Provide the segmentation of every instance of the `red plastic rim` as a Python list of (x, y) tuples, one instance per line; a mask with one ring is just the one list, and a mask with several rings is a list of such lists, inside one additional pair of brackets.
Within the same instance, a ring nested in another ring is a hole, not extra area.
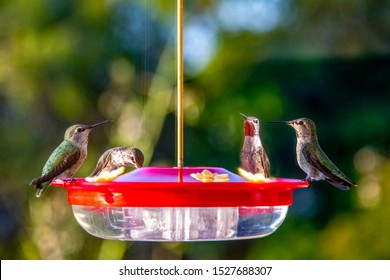
[[(72, 205), (130, 207), (235, 207), (274, 206), (291, 205), (293, 200), (293, 190), (308, 187), (309, 183), (301, 180), (281, 178), (276, 178), (269, 181), (256, 183), (248, 181), (241, 177), (222, 168), (212, 167), (186, 167), (182, 168), (170, 167), (143, 167), (118, 177), (113, 182), (88, 182), (83, 178), (77, 178), (72, 181), (55, 180), (51, 185), (66, 188), (68, 192), (68, 203)], [(229, 182), (202, 182), (190, 177), (191, 173), (202, 172), (205, 168), (213, 173), (225, 173), (229, 175)]]

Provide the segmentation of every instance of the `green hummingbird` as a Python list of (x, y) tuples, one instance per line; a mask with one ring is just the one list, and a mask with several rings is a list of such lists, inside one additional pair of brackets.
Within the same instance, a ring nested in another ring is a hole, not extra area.
[(345, 176), (333, 163), (323, 151), (320, 146), (318, 140), (315, 123), (311, 119), (305, 118), (301, 118), (289, 121), (275, 122), (273, 123), (283, 123), (293, 127), (296, 133), (297, 140), (296, 149), (297, 162), (300, 167), (308, 176), (304, 179), (308, 181), (319, 180), (325, 180), (334, 186), (342, 190), (348, 190), (352, 187), (356, 187), (358, 186)]
[(240, 112), (244, 119), (244, 140), (240, 156), (242, 168), (246, 171), (255, 174), (262, 174), (266, 178), (270, 177), (270, 164), (269, 159), (265, 150), (262, 144), (260, 136), (260, 122), (258, 118), (250, 116), (246, 116)]
[(87, 155), (88, 137), (91, 130), (101, 125), (111, 121), (112, 120), (106, 120), (93, 125), (88, 125), (78, 124), (70, 126), (65, 132), (64, 139), (56, 149), (52, 153), (43, 168), (41, 177), (35, 178), (30, 182), (30, 185), (35, 185), (36, 190), (36, 197), (40, 197), (45, 190), (51, 183), (55, 179), (72, 179), (74, 175), (83, 163)]
[(139, 168), (143, 166), (144, 158), (142, 151), (135, 147), (115, 147), (108, 150), (101, 155), (93, 172), (88, 176), (90, 177), (99, 176), (100, 173), (105, 172), (111, 172), (121, 167), (134, 166), (135, 168)]

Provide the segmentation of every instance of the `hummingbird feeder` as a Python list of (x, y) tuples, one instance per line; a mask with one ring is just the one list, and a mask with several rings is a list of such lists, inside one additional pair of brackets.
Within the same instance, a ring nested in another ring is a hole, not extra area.
[(76, 178), (70, 181), (55, 180), (51, 185), (66, 188), (68, 193), (68, 202), (72, 207), (74, 215), (79, 224), (90, 234), (100, 238), (108, 239), (134, 241), (197, 241), (234, 240), (264, 237), (274, 232), (283, 222), (287, 214), (288, 208), (292, 203), (294, 190), (308, 186), (307, 182), (301, 180), (281, 178), (268, 179), (260, 181), (250, 181), (221, 167), (184, 167), (183, 138), (183, 0), (177, 0), (177, 167), (143, 167), (119, 176), (112, 181), (101, 182), (89, 182), (82, 178)]

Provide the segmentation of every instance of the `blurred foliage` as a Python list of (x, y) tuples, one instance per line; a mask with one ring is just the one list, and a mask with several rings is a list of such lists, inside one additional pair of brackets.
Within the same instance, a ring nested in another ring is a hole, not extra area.
[(76, 176), (88, 176), (100, 154), (109, 147), (120, 145), (134, 145), (144, 150), (147, 165), (175, 165), (175, 1), (113, 0), (56, 1), (52, 0), (22, 1), (1, 0), (0, 8), (0, 130), (2, 150), (0, 157), (0, 259), (312, 259), (390, 259), (390, 225), (386, 222), (390, 214), (389, 106), (390, 102), (390, 19), (390, 0), (364, 1), (251, 0), (185, 1), (185, 160), (187, 166), (220, 166), (235, 172), (239, 164), (239, 155), (243, 138), (241, 113), (258, 116), (262, 122), (262, 139), (270, 157), (272, 175), (279, 177), (303, 178), (304, 174), (295, 163), (295, 135), (291, 128), (266, 124), (270, 120), (287, 120), (304, 116), (312, 118), (316, 122), (321, 146), (340, 168), (359, 185), (358, 189), (342, 192), (323, 182), (314, 182), (310, 188), (296, 191), (293, 204), (283, 225), (273, 234), (263, 239), (227, 242), (175, 243), (129, 242), (102, 240), (89, 235), (78, 225), (68, 204), (66, 191), (51, 187), (40, 200), (28, 183), (39, 174), (49, 154), (62, 139), (66, 127), (75, 123), (91, 123), (110, 118), (115, 122), (91, 133), (88, 158)]

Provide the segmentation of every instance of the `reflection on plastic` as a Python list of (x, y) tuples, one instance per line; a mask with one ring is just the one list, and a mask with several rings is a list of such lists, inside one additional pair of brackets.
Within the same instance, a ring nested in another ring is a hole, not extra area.
[(266, 236), (274, 232), (283, 222), (287, 214), (288, 206), (233, 207), (167, 207), (157, 208), (135, 207), (79, 206), (73, 205), (73, 212), (80, 225), (90, 234), (100, 238), (109, 239), (135, 241), (196, 241), (258, 238)]

